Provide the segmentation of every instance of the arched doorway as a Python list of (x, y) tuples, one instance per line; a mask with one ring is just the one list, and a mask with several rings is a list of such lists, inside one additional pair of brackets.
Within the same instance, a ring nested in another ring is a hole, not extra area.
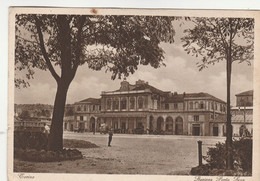
[(164, 121), (162, 117), (158, 117), (157, 122), (157, 131), (159, 131), (159, 132), (163, 130), (163, 121)]
[(183, 119), (181, 117), (177, 117), (176, 120), (175, 127), (175, 131), (176, 135), (182, 135), (183, 133)]
[(166, 134), (173, 134), (173, 118), (169, 116), (169, 117), (166, 118), (166, 126), (165, 130)]
[(91, 132), (95, 132), (95, 127), (96, 127), (95, 123), (95, 119), (96, 118), (92, 117), (90, 119), (90, 127), (91, 125), (90, 130)]

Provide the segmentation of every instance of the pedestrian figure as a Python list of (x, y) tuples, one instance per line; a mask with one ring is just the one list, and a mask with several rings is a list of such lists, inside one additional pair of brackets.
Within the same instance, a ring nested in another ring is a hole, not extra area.
[(109, 137), (108, 146), (111, 147), (111, 144), (113, 133), (111, 128), (109, 131)]
[(44, 132), (48, 138), (49, 132), (50, 134), (50, 129), (48, 125), (45, 123), (44, 124)]

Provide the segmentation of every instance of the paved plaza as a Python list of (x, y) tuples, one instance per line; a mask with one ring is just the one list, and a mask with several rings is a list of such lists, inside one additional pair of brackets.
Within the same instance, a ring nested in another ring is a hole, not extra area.
[(22, 169), (27, 169), (32, 172), (44, 172), (67, 173), (86, 173), (109, 174), (145, 174), (176, 175), (188, 175), (191, 168), (198, 165), (198, 146), (197, 141), (200, 140), (203, 142), (203, 155), (206, 155), (207, 147), (212, 146), (219, 141), (224, 143), (225, 137), (209, 137), (166, 135), (143, 135), (121, 134), (114, 134), (112, 142), (112, 147), (107, 147), (108, 139), (108, 135), (102, 135), (98, 133), (94, 135), (90, 133), (78, 133), (64, 132), (64, 139), (77, 139), (89, 141), (99, 146), (99, 148), (83, 149), (79, 149), (83, 154), (84, 158), (80, 160), (48, 163), (35, 163), (19, 161), (14, 161), (18, 169), (20, 165), (24, 165)]

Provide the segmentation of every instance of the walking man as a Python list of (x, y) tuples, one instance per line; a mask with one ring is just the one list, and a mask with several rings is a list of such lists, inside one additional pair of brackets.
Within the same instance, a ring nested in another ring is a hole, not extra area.
[(111, 147), (111, 144), (113, 133), (111, 128), (109, 131), (109, 137), (108, 146)]

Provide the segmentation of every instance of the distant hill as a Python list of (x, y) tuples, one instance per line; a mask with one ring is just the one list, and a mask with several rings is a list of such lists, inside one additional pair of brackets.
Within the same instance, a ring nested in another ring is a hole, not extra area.
[[(46, 117), (51, 118), (52, 116), (53, 109), (53, 105), (45, 104), (15, 104), (14, 106), (15, 116), (22, 117)], [(73, 115), (74, 111), (73, 105), (69, 104), (67, 104), (65, 110), (65, 114), (69, 113), (67, 114)]]

